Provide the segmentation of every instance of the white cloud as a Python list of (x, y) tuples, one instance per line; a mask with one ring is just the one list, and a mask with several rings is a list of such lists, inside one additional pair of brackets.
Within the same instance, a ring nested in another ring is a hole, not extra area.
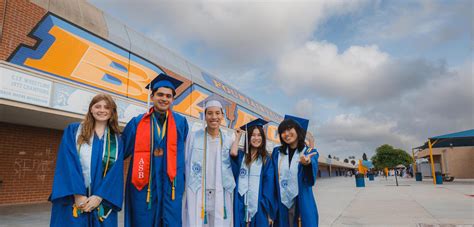
[(398, 148), (401, 148), (409, 152), (412, 147), (419, 145), (413, 135), (404, 133), (399, 131), (398, 123), (392, 119), (372, 119), (367, 116), (351, 114), (341, 114), (326, 122), (321, 126), (316, 128), (317, 145), (318, 149), (322, 150), (325, 154), (331, 154), (343, 158), (354, 155), (359, 159), (365, 152), (369, 157), (374, 154), (376, 148), (384, 144), (390, 144)]
[(275, 1), (271, 2), (261, 1), (148, 1), (123, 1), (95, 1), (96, 5), (112, 13), (121, 20), (128, 24), (156, 37), (163, 37), (159, 34), (166, 34), (165, 42), (178, 42), (180, 45), (172, 44), (174, 46), (185, 46), (195, 44), (206, 47), (207, 55), (216, 55), (224, 58), (224, 62), (233, 61), (237, 64), (241, 63), (250, 64), (256, 61), (266, 61), (273, 56), (277, 56), (280, 52), (304, 41), (311, 37), (317, 25), (332, 15), (336, 15), (357, 10), (366, 0), (350, 1), (336, 1), (332, 0), (316, 1)]
[(314, 102), (308, 98), (304, 98), (299, 100), (298, 100), (295, 105), (295, 111), (296, 115), (297, 115), (304, 118), (311, 118), (314, 112)]
[(290, 94), (310, 92), (325, 97), (333, 98), (341, 101), (358, 105), (364, 105), (368, 103), (379, 102), (398, 97), (406, 91), (417, 88), (427, 80), (441, 76), (444, 72), (444, 64), (427, 62), (423, 60), (408, 60), (392, 59), (389, 54), (379, 50), (376, 45), (362, 46), (352, 46), (341, 53), (334, 44), (326, 42), (309, 41), (303, 46), (282, 55), (278, 61), (277, 70), (277, 78), (284, 89)]
[[(380, 42), (384, 40), (391, 41), (402, 39), (408, 39), (406, 45), (412, 45), (413, 48), (435, 48), (440, 44), (458, 39), (463, 36), (469, 35), (466, 31), (466, 29), (474, 30), (472, 9), (473, 5), (473, 1), (467, 0), (450, 1), (448, 2), (427, 0), (429, 1), (396, 1), (384, 7), (380, 5), (374, 5), (375, 16), (370, 17), (366, 17), (359, 21), (356, 29), (358, 32), (357, 39), (367, 41), (371, 41)], [(470, 36), (472, 37), (472, 31)]]
[(375, 103), (368, 108), (364, 108), (357, 114), (351, 113), (335, 115), (315, 129), (319, 147), (327, 153), (336, 154), (343, 157), (364, 152), (371, 155), (378, 146), (387, 143), (410, 152), (411, 148), (422, 145), (428, 137), (474, 128), (474, 89), (473, 61), (468, 61), (460, 67), (451, 69), (441, 77), (429, 81), (415, 90), (404, 93), (401, 97), (380, 103)]

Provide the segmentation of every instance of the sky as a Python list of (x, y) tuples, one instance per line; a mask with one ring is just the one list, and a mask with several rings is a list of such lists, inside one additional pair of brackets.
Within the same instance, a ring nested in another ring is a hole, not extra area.
[(92, 0), (93, 5), (137, 31), (167, 47), (186, 59), (218, 77), (281, 115), (292, 114), (310, 119), (312, 131), (316, 140), (316, 146), (321, 154), (346, 158), (353, 155), (360, 159), (364, 152), (370, 157), (378, 146), (386, 144), (411, 152), (412, 148), (422, 145), (428, 137), (474, 128), (474, 94), (473, 21), (474, 4), (471, 0), (435, 1), (330, 0), (306, 1), (218, 1)]

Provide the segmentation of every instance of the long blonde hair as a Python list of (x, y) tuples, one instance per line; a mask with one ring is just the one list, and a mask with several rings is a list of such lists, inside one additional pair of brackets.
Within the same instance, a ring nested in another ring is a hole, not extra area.
[(91, 112), (92, 106), (101, 101), (104, 100), (109, 107), (111, 111), (111, 116), (107, 124), (108, 128), (110, 129), (112, 134), (118, 134), (120, 131), (118, 123), (118, 119), (117, 106), (113, 99), (110, 95), (101, 93), (94, 96), (89, 105), (88, 111), (85, 118), (82, 122), (82, 127), (81, 132), (78, 138), (78, 144), (80, 145), (84, 143), (88, 143), (89, 145), (89, 140), (93, 134), (95, 125), (95, 120)]

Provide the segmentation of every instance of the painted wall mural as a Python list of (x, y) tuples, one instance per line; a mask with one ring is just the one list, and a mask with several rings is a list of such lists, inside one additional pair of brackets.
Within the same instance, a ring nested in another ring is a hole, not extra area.
[[(28, 46), (24, 44), (19, 45), (6, 61), (76, 83), (116, 94), (145, 104), (148, 98), (148, 90), (144, 88), (150, 81), (160, 73), (164, 72), (186, 82), (179, 90), (173, 107), (175, 111), (199, 119), (203, 119), (203, 109), (197, 104), (213, 93), (203, 87), (167, 69), (137, 55), (59, 17), (49, 12), (38, 23), (27, 36), (37, 40), (35, 46)], [(262, 116), (229, 100), (230, 105), (224, 108), (225, 118), (221, 125), (230, 128), (237, 128), (246, 123), (259, 117), (266, 119), (282, 119), (279, 115), (244, 95), (213, 76), (203, 73), (202, 76), (206, 83), (262, 112), (267, 116)], [(268, 136), (271, 141), (278, 142), (277, 127), (276, 123), (270, 123), (267, 127)], [(54, 102), (53, 108), (74, 112), (83, 112), (78, 110), (64, 107), (67, 105)], [(126, 111), (121, 120), (127, 120), (131, 118), (130, 113), (136, 113), (139, 107), (133, 107), (134, 111)], [(61, 95), (54, 93), (68, 90), (64, 88), (54, 91), (51, 95), (55, 97)]]

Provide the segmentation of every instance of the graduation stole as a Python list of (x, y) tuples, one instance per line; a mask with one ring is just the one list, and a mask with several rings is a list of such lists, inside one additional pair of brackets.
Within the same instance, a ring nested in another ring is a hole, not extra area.
[(110, 130), (107, 128), (105, 133), (106, 137), (106, 141), (104, 141), (103, 157), (102, 161), (103, 167), (103, 176), (104, 178), (114, 164), (117, 158), (118, 151), (117, 150), (117, 144), (118, 144), (116, 135), (114, 135), (114, 139), (110, 139)]
[[(113, 135), (113, 139), (109, 138), (111, 137), (110, 129), (108, 127), (105, 129), (104, 136), (105, 139), (102, 151), (103, 178), (104, 178), (110, 169), (114, 164), (117, 158), (118, 151), (117, 150), (118, 142), (117, 135)], [(89, 143), (77, 144), (77, 151), (80, 158), (82, 154), (92, 154), (92, 147), (94, 140), (94, 135), (92, 135), (88, 142)], [(76, 144), (82, 129), (82, 124), (80, 124), (76, 133)], [(84, 179), (87, 187), (90, 183), (90, 179)]]
[[(201, 186), (202, 184), (201, 191), (202, 195), (201, 214), (201, 219), (203, 219), (203, 224), (208, 224), (208, 214), (206, 208), (207, 198), (205, 193), (207, 188), (206, 184), (206, 180), (207, 158), (207, 136), (208, 132), (207, 131), (207, 126), (204, 130), (204, 140), (203, 144), (204, 148), (203, 153), (203, 166), (204, 171), (202, 171), (202, 176), (203, 174)], [(221, 131), (219, 128), (219, 137), (220, 141), (219, 146), (220, 147), (219, 151), (222, 152), (223, 144), (223, 136)], [(228, 218), (227, 217), (227, 213), (225, 195), (225, 190), (223, 190), (224, 208), (223, 206), (224, 212), (224, 219)], [(222, 163), (221, 165), (221, 170), (222, 168)]]
[(289, 166), (287, 165), (289, 157), (289, 153), (287, 148), (287, 154), (283, 154), (282, 152), (279, 152), (278, 178), (280, 190), (280, 198), (282, 203), (289, 209), (293, 206), (294, 202), (294, 198), (298, 195), (299, 190), (298, 179), (298, 171), (299, 161), (300, 155), (306, 155), (309, 149), (307, 146), (304, 151), (300, 152), (296, 149)]
[(239, 182), (238, 193), (244, 197), (244, 203), (245, 209), (244, 222), (250, 222), (258, 210), (259, 199), (260, 183), (261, 172), (263, 164), (263, 160), (261, 156), (258, 156), (248, 167), (245, 163), (245, 156), (251, 154), (247, 152), (241, 162), (241, 167), (239, 171)]
[[(118, 153), (118, 139), (116, 133), (111, 140), (111, 133), (108, 127), (105, 129), (104, 136), (105, 139), (102, 151), (103, 178), (104, 178), (116, 161)], [(94, 139), (94, 135), (89, 139), (89, 143), (84, 143), (80, 145), (77, 145), (77, 150), (79, 157), (83, 154), (87, 153), (90, 154), (92, 153), (92, 147)], [(112, 210), (110, 207), (100, 204), (98, 208), (97, 207), (99, 219), (102, 223), (108, 216)], [(74, 203), (73, 208), (73, 217), (77, 218), (82, 212), (82, 211), (77, 208)], [(76, 133), (76, 144), (82, 129), (82, 124), (80, 124)], [(90, 179), (83, 179), (86, 181), (90, 183)], [(90, 191), (88, 188), (88, 195)]]
[[(140, 121), (137, 128), (135, 140), (133, 164), (132, 169), (132, 184), (140, 191), (149, 183), (151, 174), (150, 173), (150, 168), (153, 145), (152, 146), (154, 138), (150, 135), (153, 135), (152, 126), (153, 122), (151, 119), (154, 110), (153, 106), (143, 117)], [(177, 130), (175, 121), (171, 110), (167, 110), (167, 124), (162, 125), (168, 129), (163, 130), (162, 135), (163, 137), (168, 132), (166, 143), (167, 155), (167, 173), (169, 178), (172, 183), (172, 198), (174, 201), (175, 183), (175, 179), (177, 172)]]

